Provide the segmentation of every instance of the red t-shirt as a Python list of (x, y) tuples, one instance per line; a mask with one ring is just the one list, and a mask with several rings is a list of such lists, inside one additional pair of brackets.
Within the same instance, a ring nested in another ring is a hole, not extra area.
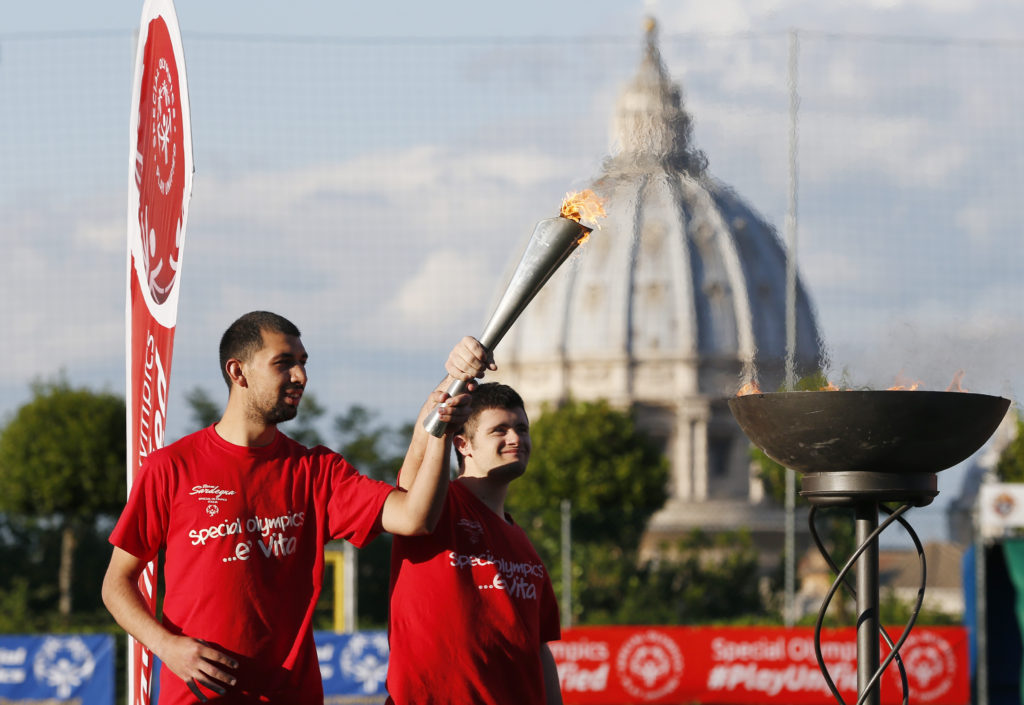
[(495, 514), (457, 480), (450, 485), (440, 522), (432, 535), (393, 538), (389, 631), (390, 651), (387, 685), (391, 702), (400, 705), (499, 705), (534, 705), (545, 701), (540, 645), (561, 638), (558, 609), (549, 575), (524, 531), (506, 515), (507, 521)]
[[(395, 487), (362, 476), (339, 455), (322, 446), (308, 449), (279, 432), (269, 446), (254, 448), (236, 446), (222, 439), (211, 426), (150, 455), (134, 482), (128, 503), (110, 537), (111, 543), (146, 561), (166, 549), (163, 568), (166, 590), (163, 605), (163, 623), (170, 631), (205, 640), (239, 660), (238, 683), (222, 699), (207, 691), (212, 701), (227, 703), (323, 703), (322, 684), (312, 632), (313, 611), (320, 592), (324, 568), (324, 544), (332, 538), (343, 538), (361, 547), (376, 535), (374, 528), (386, 497)], [(161, 668), (160, 705), (197, 702), (185, 683), (167, 668)]]

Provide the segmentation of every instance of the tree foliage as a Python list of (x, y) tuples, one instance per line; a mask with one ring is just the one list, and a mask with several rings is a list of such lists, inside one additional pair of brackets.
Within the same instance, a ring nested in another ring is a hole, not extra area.
[(205, 428), (215, 423), (220, 419), (222, 410), (220, 406), (205, 389), (197, 386), (186, 392), (185, 398), (190, 410), (191, 423), (194, 430)]
[[(63, 377), (51, 382), (37, 382), (32, 385), (32, 399), (20, 408), (0, 434), (0, 510), (8, 515), (3, 538), (19, 535), (36, 547), (23, 553), (20, 568), (32, 578), (41, 564), (57, 574), (57, 590), (51, 590), (52, 581), (13, 582), (5, 586), (4, 602), (16, 601), (28, 610), (45, 611), (56, 595), (58, 610), (67, 624), (71, 616), (72, 607), (87, 578), (90, 589), (84, 592), (85, 605), (90, 608), (98, 606), (99, 579), (92, 567), (98, 563), (105, 566), (106, 543), (98, 540), (100, 518), (116, 516), (124, 503), (126, 464), (125, 404), (119, 396), (72, 387)], [(94, 559), (81, 561), (83, 552)]]
[(691, 624), (733, 620), (744, 615), (759, 614), (762, 610), (762, 600), (759, 588), (758, 563), (752, 539), (748, 531), (738, 529), (714, 535), (695, 529), (661, 549), (671, 559), (645, 562), (633, 577), (618, 611), (635, 623)]
[(369, 476), (390, 482), (395, 482), (403, 461), (408, 442), (412, 435), (411, 423), (398, 428), (378, 422), (376, 413), (360, 405), (352, 405), (344, 412), (334, 418), (333, 427), (338, 445), (338, 451), (353, 465)]
[(1024, 482), (1024, 417), (1018, 414), (1016, 422), (1016, 437), (1004, 448), (996, 465), (996, 474), (1002, 482)]
[(531, 428), (533, 454), (526, 474), (513, 485), (506, 504), (511, 514), (522, 522), (548, 568), (558, 590), (563, 581), (560, 539), (560, 505), (563, 498), (571, 500), (572, 604), (574, 624), (689, 624), (727, 620), (762, 612), (756, 554), (750, 535), (740, 530), (713, 536), (697, 531), (660, 547), (663, 559), (640, 560), (640, 542), (651, 515), (665, 503), (669, 464), (654, 442), (637, 428), (631, 413), (613, 409), (606, 401), (570, 402), (557, 409), (546, 407)]
[(104, 521), (79, 527), (78, 541), (74, 556), (73, 580), (70, 585), (70, 613), (62, 614), (59, 608), (60, 590), (57, 574), (61, 560), (62, 540), (60, 528), (28, 519), (0, 515), (0, 563), (4, 568), (0, 573), (0, 633), (33, 633), (53, 631), (111, 629), (115, 625), (100, 599), (100, 587), (111, 549), (106, 539), (111, 527), (111, 521)]
[[(376, 413), (359, 405), (352, 405), (342, 414), (335, 416), (333, 426), (338, 443), (337, 449), (351, 464), (370, 477), (392, 483), (396, 481), (412, 431), (411, 423), (398, 428), (378, 422)], [(359, 627), (364, 628), (381, 628), (387, 623), (392, 535), (385, 533), (358, 552), (357, 585), (359, 600)]]
[(65, 379), (52, 382), (37, 382), (32, 385), (32, 400), (21, 407), (0, 434), (0, 511), (28, 517), (47, 518), (57, 516), (66, 521), (92, 522), (97, 515), (117, 516), (124, 502), (126, 462), (125, 405), (123, 399), (113, 394), (73, 388)]
[(539, 418), (531, 424), (532, 454), (527, 473), (513, 485), (507, 504), (512, 516), (522, 516), (531, 528), (531, 538), (549, 548), (558, 545), (561, 524), (560, 501), (566, 498), (572, 501), (572, 530), (576, 538), (589, 543), (611, 541), (621, 546), (634, 547), (638, 544), (649, 516), (665, 503), (669, 463), (652, 440), (636, 428), (635, 421), (629, 413), (613, 409), (607, 402), (603, 401), (571, 401), (556, 410), (546, 405)]

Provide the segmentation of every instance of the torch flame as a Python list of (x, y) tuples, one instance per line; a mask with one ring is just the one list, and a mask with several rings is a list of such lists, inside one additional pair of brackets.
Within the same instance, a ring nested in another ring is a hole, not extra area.
[(737, 392), (736, 396), (744, 396), (754, 394), (760, 394), (761, 392), (756, 382), (752, 380), (739, 387), (741, 388)]
[(599, 228), (595, 220), (606, 216), (603, 200), (590, 189), (584, 191), (568, 193), (562, 204), (560, 211), (561, 216), (580, 223), (584, 218)]

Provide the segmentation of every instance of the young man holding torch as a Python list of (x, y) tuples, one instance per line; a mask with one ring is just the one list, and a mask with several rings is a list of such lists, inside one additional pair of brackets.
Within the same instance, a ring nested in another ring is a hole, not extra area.
[[(521, 397), (508, 385), (482, 384), (472, 393), (470, 415), (453, 439), (461, 472), (450, 485), (436, 529), (428, 535), (396, 536), (393, 541), (389, 629), (390, 653), (387, 683), (391, 705), (560, 705), (562, 701), (555, 662), (546, 643), (561, 638), (558, 609), (549, 575), (525, 533), (503, 509), (511, 482), (525, 473), (531, 450), (529, 422)], [(417, 422), (413, 443), (398, 480), (401, 487), (410, 487), (419, 480), (418, 450), (428, 432)], [(420, 414), (421, 423), (431, 409), (427, 404)]]
[[(220, 343), (221, 371), (229, 387), (228, 402), (221, 421), (150, 454), (134, 484), (128, 503), (110, 538), (114, 548), (103, 585), (103, 600), (118, 624), (162, 660), (160, 705), (214, 701), (228, 703), (323, 704), (322, 686), (311, 621), (323, 578), (325, 542), (342, 537), (361, 547), (382, 531), (411, 536), (430, 532), (438, 520), (448, 485), (448, 433), (439, 438), (415, 435), (406, 464), (417, 480), (396, 487), (362, 476), (339, 455), (322, 446), (310, 450), (278, 432), (277, 424), (295, 417), (307, 380), (307, 357), (297, 327), (279, 315), (259, 311), (243, 315), (228, 328)], [(429, 397), (424, 407), (437, 410), (453, 426), (465, 422), (469, 413), (469, 395), (448, 396), (441, 388), (453, 380), (471, 381), (493, 366), (485, 349), (474, 338), (464, 338), (452, 351), (445, 366), (449, 377)], [(142, 569), (163, 550), (166, 591), (161, 622), (150, 613), (137, 584)]]

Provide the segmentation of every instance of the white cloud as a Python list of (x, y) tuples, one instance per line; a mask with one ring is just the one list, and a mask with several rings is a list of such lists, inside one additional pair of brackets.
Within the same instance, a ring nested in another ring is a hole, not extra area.
[(68, 203), (16, 203), (0, 214), (6, 231), (17, 235), (7, 242), (0, 263), (0, 280), (3, 284), (4, 295), (0, 304), (0, 315), (7, 342), (7, 364), (0, 368), (0, 384), (26, 385), (32, 378), (51, 375), (63, 368), (103, 365), (109, 359), (123, 353), (124, 345), (123, 319), (124, 301), (124, 244), (115, 251), (103, 248), (95, 248), (78, 236), (79, 213), (86, 219), (95, 219), (93, 203)]
[[(214, 301), (221, 312), (269, 308), (307, 317), (309, 327), (332, 327), (324, 342), (331, 349), (399, 350), (432, 349), (473, 331), (482, 324), (504, 266), (517, 255), (533, 222), (554, 215), (572, 176), (563, 164), (543, 153), (530, 149), (461, 153), (430, 145), (365, 155), (342, 163), (253, 173), (241, 178), (207, 178), (194, 197), (184, 273), (183, 306)], [(181, 316), (194, 315), (189, 307)]]
[(865, 262), (859, 260), (854, 252), (843, 252), (832, 250), (811, 249), (810, 254), (800, 254), (800, 276), (812, 292), (828, 287), (849, 287), (863, 281), (862, 268), (866, 266)]
[(84, 249), (112, 254), (126, 252), (125, 235), (126, 222), (124, 217), (117, 218), (99, 216), (86, 216), (74, 224), (73, 239), (76, 244)]
[(805, 114), (802, 120), (801, 151), (805, 156), (800, 162), (801, 178), (819, 184), (844, 181), (851, 173), (868, 174), (887, 182), (933, 188), (941, 186), (969, 162), (971, 155), (965, 143), (956, 141), (940, 126), (922, 116), (882, 115), (821, 115)]
[(957, 210), (955, 224), (967, 233), (969, 239), (973, 242), (978, 244), (991, 242), (998, 225), (997, 221), (999, 217), (998, 211), (994, 205), (975, 201), (966, 203)]
[[(344, 162), (251, 173), (241, 177), (211, 177), (196, 192), (193, 215), (216, 221), (244, 218), (245, 225), (256, 224), (262, 229), (284, 233), (294, 229), (297, 220), (323, 226), (304, 235), (334, 239), (351, 223), (390, 221), (435, 245), (430, 239), (447, 237), (448, 224), (455, 221), (485, 223), (523, 203), (525, 193), (549, 190), (551, 184), (572, 179), (564, 164), (537, 150), (460, 153), (433, 146), (418, 146), (406, 150), (369, 153)], [(560, 199), (562, 194), (555, 190), (551, 199)]]
[[(573, 174), (566, 173), (566, 165), (535, 149), (461, 153), (430, 146), (365, 155), (340, 164), (251, 172), (239, 178), (197, 174), (184, 253), (182, 313), (197, 327), (197, 348), (217, 337), (227, 322), (221, 318), (255, 308), (281, 309), (310, 315), (309, 326), (323, 325), (316, 320), (347, 322), (338, 344), (368, 348), (434, 345), (429, 333), (449, 318), (461, 336), (469, 324), (480, 325), (505, 262), (516, 254), (529, 223), (554, 214)], [(35, 200), (4, 211), (5, 226), (19, 235), (0, 260), (5, 295), (0, 311), (7, 332), (25, 344), (12, 347), (0, 381), (17, 384), (60, 369), (107, 365), (116, 381), (124, 350), (124, 220), (120, 210), (103, 209), (121, 194), (97, 194), (90, 202), (63, 204)]]
[(488, 262), (477, 253), (465, 250), (448, 249), (431, 253), (423, 262), (419, 271), (405, 281), (392, 298), (382, 304), (379, 310), (369, 312), (379, 325), (367, 327), (377, 332), (375, 339), (368, 342), (372, 345), (394, 346), (408, 345), (411, 338), (417, 340), (423, 345), (442, 346), (464, 335), (480, 335), (497, 284)]
[(674, 31), (691, 32), (732, 33), (747, 31), (771, 3), (757, 2), (744, 2), (740, 0), (718, 0), (714, 2), (702, 2), (698, 0), (691, 0), (677, 3), (662, 3), (652, 9), (656, 16), (664, 16), (664, 25)]

